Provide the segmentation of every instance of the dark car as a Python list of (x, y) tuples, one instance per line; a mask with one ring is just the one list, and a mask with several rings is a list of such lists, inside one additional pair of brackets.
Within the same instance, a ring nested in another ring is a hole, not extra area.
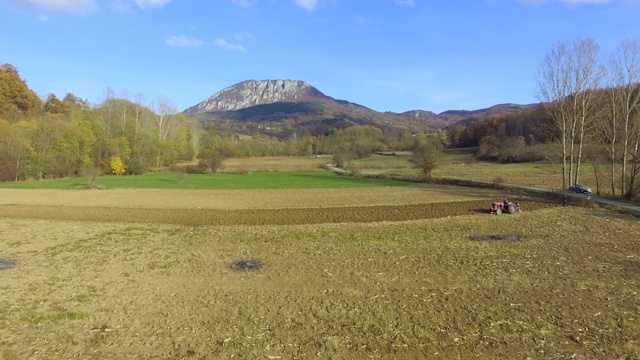
[(591, 194), (592, 192), (591, 188), (577, 184), (572, 186), (569, 189), (569, 191), (576, 193), (587, 194)]

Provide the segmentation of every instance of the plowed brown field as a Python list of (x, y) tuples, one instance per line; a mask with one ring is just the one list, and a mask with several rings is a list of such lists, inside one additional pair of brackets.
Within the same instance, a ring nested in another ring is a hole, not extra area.
[[(110, 222), (157, 223), (187, 225), (191, 226), (202, 225), (283, 225), (362, 222), (401, 221), (483, 213), (488, 213), (487, 206), (488, 201), (476, 200), (440, 203), (388, 206), (361, 206), (322, 208), (222, 210), (216, 209), (160, 209), (126, 208), (69, 207), (57, 206), (17, 205), (0, 205), (0, 217), (11, 218), (21, 218)], [(530, 201), (526, 205), (529, 211), (553, 206), (549, 203)]]
[[(401, 188), (346, 189), (274, 190), (55, 190), (0, 190), (0, 217), (110, 222), (157, 223), (188, 225), (281, 225), (394, 221), (400, 221), (486, 213), (492, 201), (498, 200), (504, 194), (488, 190), (471, 190), (463, 194), (450, 187), (436, 185)], [(557, 205), (544, 202), (526, 200), (526, 210), (534, 210)]]
[[(505, 196), (501, 193), (459, 188), (421, 186), (409, 188), (261, 191), (162, 191), (118, 190), (92, 191), (18, 190), (0, 191), (0, 260), (8, 269), (0, 271), (0, 359), (469, 359), (638, 359), (640, 355), (640, 223), (634, 218), (605, 211), (568, 207), (522, 199), (525, 211), (515, 215), (487, 215), (488, 204)], [(239, 260), (255, 260), (263, 264), (261, 270), (238, 272), (232, 268)], [(516, 242), (472, 241), (498, 234), (514, 234), (523, 238)]]

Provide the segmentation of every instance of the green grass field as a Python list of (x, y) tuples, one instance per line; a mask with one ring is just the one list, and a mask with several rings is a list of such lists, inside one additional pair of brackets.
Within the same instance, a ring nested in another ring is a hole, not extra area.
[[(410, 183), (394, 180), (358, 178), (338, 175), (328, 172), (257, 172), (248, 174), (222, 173), (216, 175), (194, 174), (156, 173), (132, 176), (104, 176), (97, 179), (94, 185), (110, 188), (125, 188), (140, 189), (144, 188), (191, 189), (275, 189), (298, 188), (347, 188), (370, 187), (399, 186), (406, 186)], [(0, 188), (29, 189), (68, 189), (88, 186), (88, 180), (84, 178), (68, 178), (64, 179), (10, 183), (0, 183)]]

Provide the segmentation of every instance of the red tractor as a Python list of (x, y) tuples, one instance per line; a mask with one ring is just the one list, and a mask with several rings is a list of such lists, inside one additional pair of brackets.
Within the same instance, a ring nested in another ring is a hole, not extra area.
[(500, 215), (504, 212), (511, 214), (515, 214), (517, 212), (521, 212), (522, 210), (519, 202), (510, 202), (505, 199), (501, 202), (495, 202), (491, 204), (490, 212), (495, 214)]

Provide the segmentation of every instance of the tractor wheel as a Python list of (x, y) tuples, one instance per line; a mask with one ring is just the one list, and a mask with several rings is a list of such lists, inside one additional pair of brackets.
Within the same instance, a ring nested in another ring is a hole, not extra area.
[(517, 209), (515, 205), (513, 204), (509, 204), (507, 209), (509, 214), (515, 214), (517, 211)]
[(502, 210), (501, 208), (497, 208), (496, 213), (496, 215), (500, 215), (502, 214)]

